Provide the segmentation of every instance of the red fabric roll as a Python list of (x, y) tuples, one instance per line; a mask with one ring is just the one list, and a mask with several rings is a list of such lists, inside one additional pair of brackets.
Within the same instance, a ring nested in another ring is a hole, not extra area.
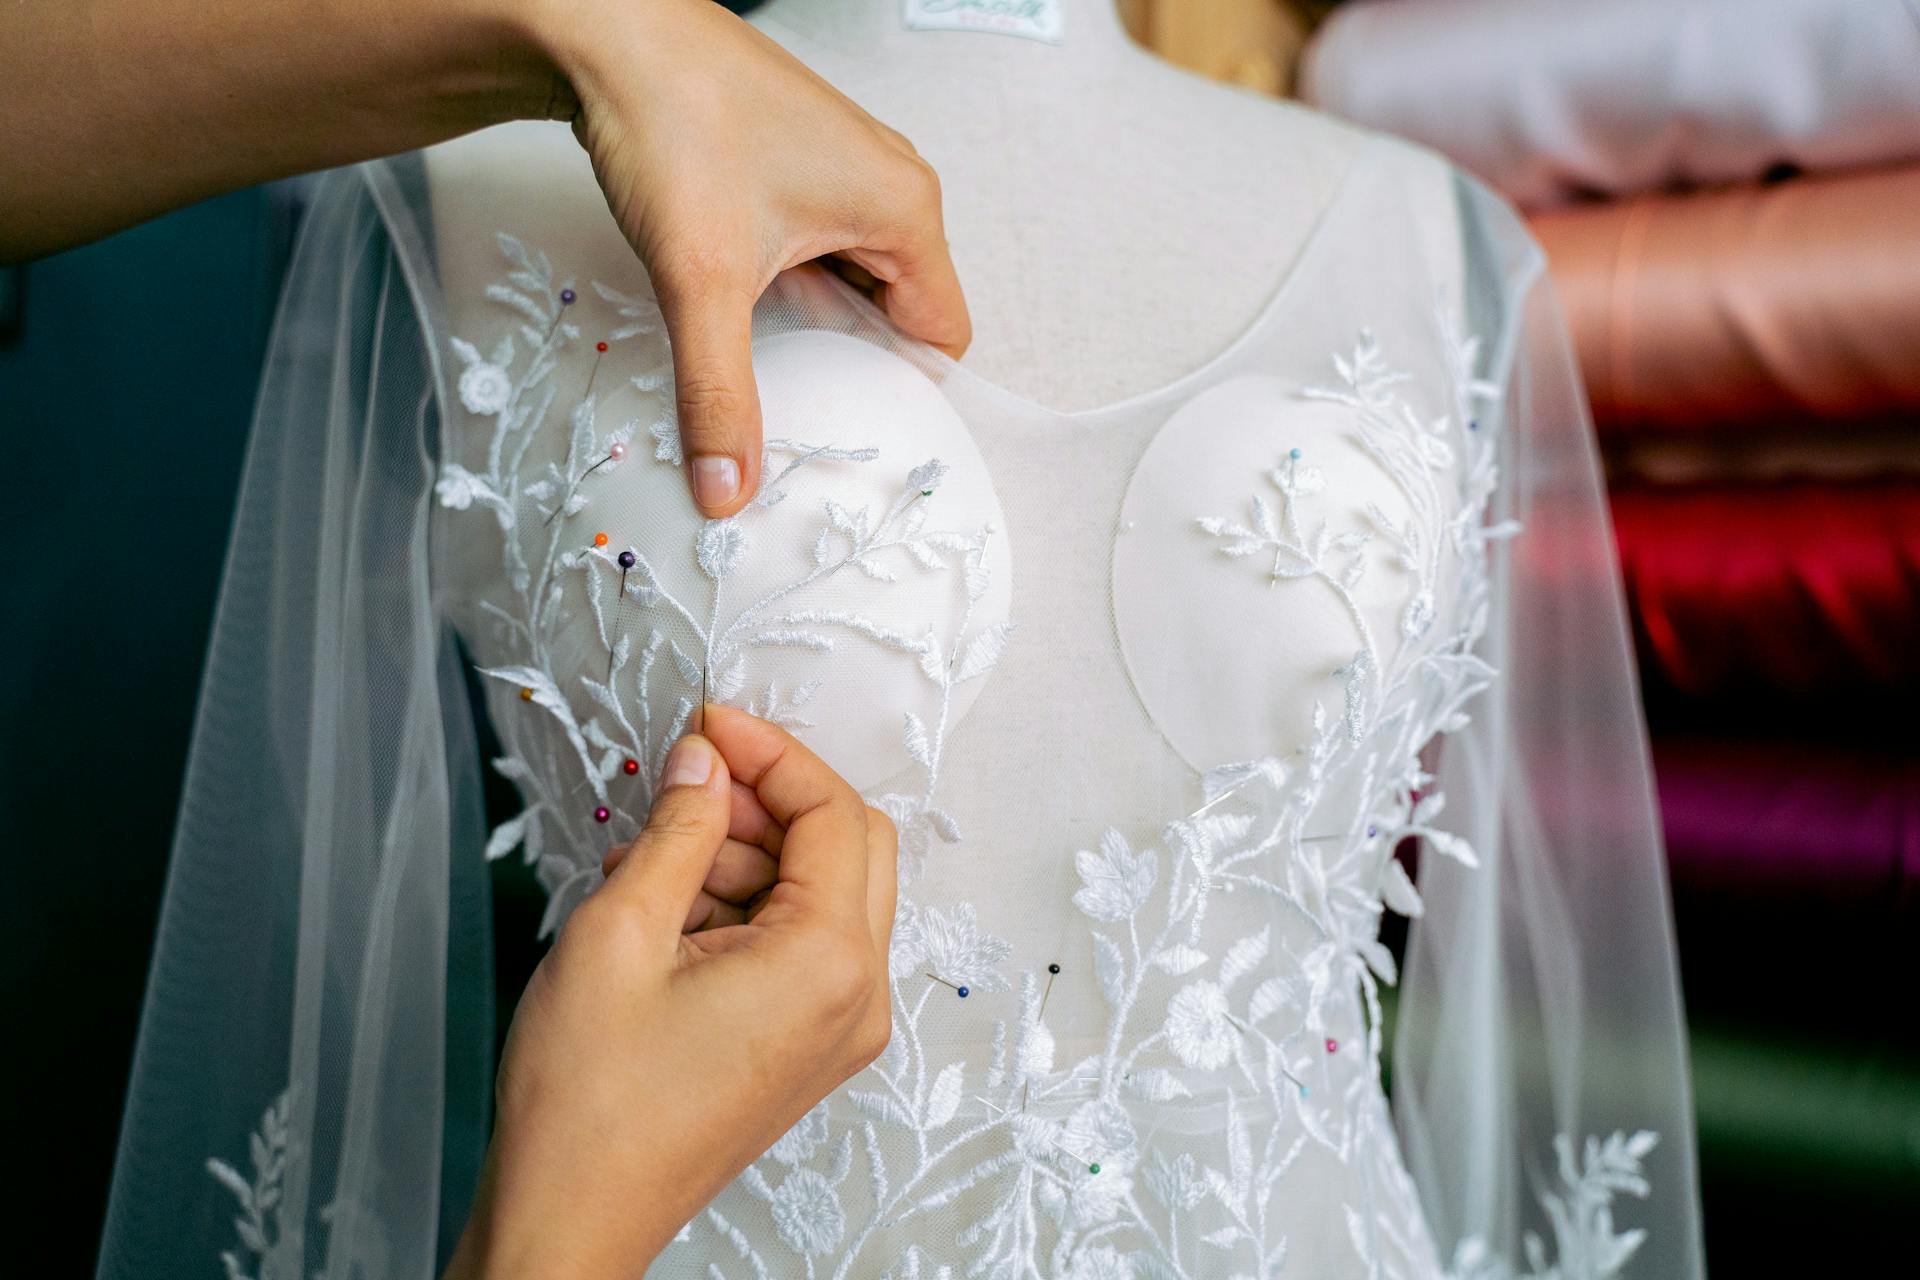
[(1920, 167), (1846, 175), (1806, 177), (1775, 184), (1684, 195), (1659, 195), (1541, 215), (1531, 224), (1546, 253), (1569, 320), (1598, 427), (1614, 431), (1735, 429), (1799, 420), (1874, 421), (1920, 415)]
[(1888, 478), (1851, 484), (1797, 483), (1748, 488), (1618, 489), (1612, 495), (1613, 515), (1643, 669), (1675, 691), (1696, 697), (1763, 690), (1798, 696), (1868, 692), (1920, 692), (1920, 478)]

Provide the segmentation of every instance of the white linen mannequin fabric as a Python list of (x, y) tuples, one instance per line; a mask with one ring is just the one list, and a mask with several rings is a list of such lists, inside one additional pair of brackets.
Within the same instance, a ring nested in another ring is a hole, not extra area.
[[(643, 275), (622, 247), (552, 255), (539, 236), (552, 188), (503, 180), (495, 234), (452, 244), (413, 159), (331, 174), (304, 232), (268, 369), (205, 690), (99, 1272), (109, 1277), (227, 1268), (247, 1277), (431, 1276), (464, 1210), (481, 1141), (484, 975), (464, 883), (487, 853), (534, 858), (561, 928), (607, 844), (635, 830), (661, 757), (702, 681), (810, 736), (902, 825), (904, 883), (893, 958), (894, 1042), (690, 1223), (649, 1274), (747, 1276), (1696, 1276), (1701, 1269), (1686, 1066), (1658, 828), (1591, 432), (1537, 251), (1507, 209), (1465, 178), (1451, 188), (1458, 246), (1436, 270), (1397, 143), (1362, 145), (1252, 324), (1193, 372), (1088, 410), (1049, 410), (898, 334), (859, 296), (817, 271), (783, 277), (755, 314), (770, 447), (767, 494), (731, 521), (702, 522), (680, 483), (664, 344)], [(526, 812), (487, 837), (457, 645), (477, 666)], [(1380, 992), (1402, 980), (1391, 1115), (1380, 1082)], [(1417, 913), (1405, 975), (1375, 939), (1383, 909)], [(1408, 836), (1423, 844), (1417, 890), (1390, 854)]]

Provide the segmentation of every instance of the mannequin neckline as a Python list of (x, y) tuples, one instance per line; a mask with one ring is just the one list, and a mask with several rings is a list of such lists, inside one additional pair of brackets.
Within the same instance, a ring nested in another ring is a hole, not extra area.
[(1114, 400), (1077, 410), (1063, 410), (1007, 388), (935, 348), (901, 332), (891, 319), (869, 297), (829, 270), (820, 274), (858, 310), (878, 324), (896, 333), (919, 349), (927, 367), (943, 381), (953, 378), (976, 388), (990, 397), (1016, 406), (1029, 415), (1070, 422), (1094, 420), (1179, 397), (1203, 383), (1252, 345), (1287, 307), (1297, 281), (1335, 221), (1334, 215), (1357, 185), (1356, 171), (1364, 166), (1374, 147), (1369, 138), (1342, 172), (1330, 197), (1316, 216), (1302, 244), (1252, 319), (1216, 353), (1190, 370), (1166, 382)]

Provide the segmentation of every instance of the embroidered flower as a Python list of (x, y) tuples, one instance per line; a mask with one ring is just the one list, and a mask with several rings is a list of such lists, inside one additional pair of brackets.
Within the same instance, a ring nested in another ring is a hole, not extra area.
[(927, 907), (921, 917), (921, 946), (927, 969), (949, 982), (983, 992), (1005, 990), (1009, 983), (995, 969), (1012, 954), (1009, 942), (979, 930), (974, 906), (970, 903), (961, 903), (949, 908)]
[(1408, 600), (1403, 610), (1400, 623), (1402, 637), (1409, 642), (1416, 641), (1426, 634), (1431, 625), (1434, 615), (1434, 601), (1431, 591), (1419, 590)]
[(944, 476), (948, 469), (944, 463), (936, 458), (922, 463), (912, 469), (908, 474), (907, 486), (909, 490), (924, 491), (935, 487)]
[(1200, 980), (1182, 988), (1169, 1002), (1165, 1024), (1168, 1040), (1175, 1054), (1188, 1066), (1206, 1070), (1217, 1070), (1231, 1058), (1236, 1029), (1231, 1024), (1226, 995), (1220, 986), (1209, 980)]
[(678, 466), (684, 465), (683, 447), (676, 423), (670, 419), (663, 418), (652, 424), (649, 430), (655, 442), (654, 456), (656, 460)]
[(732, 518), (706, 521), (698, 536), (696, 551), (698, 563), (707, 576), (717, 581), (728, 576), (735, 570), (746, 549), (746, 538), (738, 523)]
[(907, 894), (898, 894), (896, 901), (896, 908), (889, 946), (889, 966), (891, 972), (897, 974), (913, 971), (919, 964), (923, 951), (918, 908)]
[(845, 1216), (834, 1189), (823, 1175), (812, 1169), (800, 1168), (792, 1171), (771, 1196), (770, 1211), (780, 1238), (797, 1252), (806, 1255), (824, 1255), (836, 1248), (844, 1234)]
[(1077, 1107), (1066, 1123), (1060, 1143), (1073, 1159), (1088, 1161), (1073, 1177), (1068, 1205), (1074, 1220), (1083, 1230), (1109, 1220), (1125, 1208), (1132, 1193), (1131, 1172), (1136, 1161), (1137, 1141), (1133, 1125), (1124, 1107), (1116, 1102), (1096, 1099)]
[(1075, 1223), (1082, 1229), (1093, 1228), (1111, 1220), (1124, 1209), (1132, 1190), (1132, 1180), (1103, 1164), (1099, 1173), (1092, 1173), (1090, 1167), (1078, 1171), (1069, 1195), (1069, 1210)]
[(435, 485), (435, 491), (442, 506), (457, 510), (468, 510), (475, 499), (490, 491), (481, 479), (457, 464), (447, 463), (442, 468), (440, 477)]
[(1084, 885), (1074, 895), (1073, 902), (1092, 920), (1107, 922), (1125, 919), (1135, 914), (1150, 896), (1157, 878), (1156, 857), (1150, 850), (1135, 856), (1124, 837), (1111, 829), (1102, 835), (1099, 851), (1081, 851), (1075, 854), (1075, 865)]
[(769, 1148), (767, 1154), (782, 1164), (794, 1166), (808, 1160), (828, 1137), (828, 1123), (825, 1101), (814, 1107)]
[(461, 375), (458, 384), (458, 393), (462, 404), (471, 413), (482, 416), (496, 416), (508, 406), (512, 392), (512, 381), (506, 370), (499, 365), (484, 361), (470, 365)]

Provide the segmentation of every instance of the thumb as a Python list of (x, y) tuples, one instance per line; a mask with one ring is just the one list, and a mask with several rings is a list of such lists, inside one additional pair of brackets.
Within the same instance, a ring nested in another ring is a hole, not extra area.
[(660, 924), (667, 937), (677, 936), (726, 838), (731, 814), (731, 784), (725, 761), (703, 736), (689, 734), (673, 746), (663, 770), (662, 783), (646, 825), (600, 890), (622, 908)]
[(680, 433), (696, 504), (709, 519), (732, 514), (748, 501), (758, 486), (763, 428), (752, 362), (752, 292), (731, 283), (705, 282), (661, 289), (660, 298), (673, 358)]

